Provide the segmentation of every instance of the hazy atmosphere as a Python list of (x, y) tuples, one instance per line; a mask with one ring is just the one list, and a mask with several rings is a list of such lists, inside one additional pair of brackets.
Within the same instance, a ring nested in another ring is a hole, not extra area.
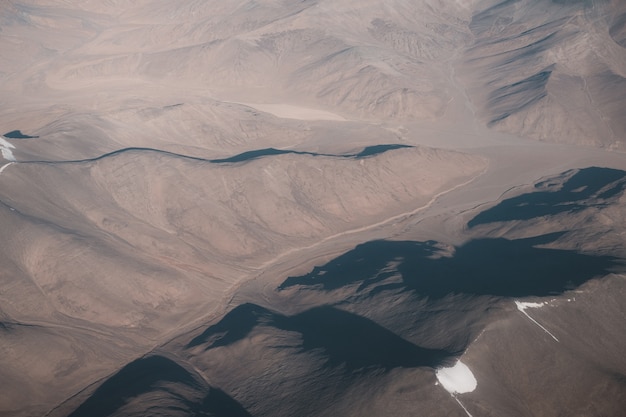
[(626, 3), (622, 0), (1, 0), (0, 9), (0, 417), (189, 416), (238, 417), (345, 416), (621, 416), (626, 406)]

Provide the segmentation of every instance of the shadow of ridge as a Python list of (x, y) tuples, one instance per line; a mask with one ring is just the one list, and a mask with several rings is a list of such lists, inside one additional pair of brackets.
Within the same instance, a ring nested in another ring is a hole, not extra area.
[(190, 348), (204, 344), (208, 344), (206, 350), (222, 346), (226, 346), (246, 338), (251, 331), (263, 320), (270, 321), (278, 313), (274, 313), (267, 309), (252, 303), (244, 303), (236, 307), (230, 311), (216, 324), (208, 327), (203, 333), (195, 337), (187, 344), (186, 348)]
[[(128, 364), (98, 387), (91, 396), (68, 416), (73, 417), (105, 417), (114, 413), (132, 399), (146, 393), (160, 389), (160, 384), (165, 382), (178, 383), (199, 391), (205, 387), (185, 369), (173, 361), (161, 356), (152, 356), (138, 359)], [(193, 409), (194, 403), (181, 398), (180, 400), (186, 408)]]
[(370, 146), (365, 147), (362, 151), (357, 154), (353, 155), (357, 160), (366, 157), (378, 155), (388, 151), (393, 150), (407, 148), (414, 148), (410, 145), (400, 144), (383, 144)]
[(215, 388), (211, 388), (209, 392), (203, 400), (201, 407), (202, 413), (198, 415), (204, 416), (225, 417), (252, 417), (242, 405), (220, 389)]
[(252, 160), (260, 158), (266, 156), (272, 156), (286, 154), (292, 154), (311, 155), (315, 156), (319, 154), (307, 152), (301, 152), (289, 150), (281, 150), (273, 148), (263, 148), (265, 149), (260, 149), (248, 151), (242, 153), (231, 157), (220, 159), (213, 159), (209, 161), (212, 163), (232, 163), (243, 162)]
[(489, 128), (512, 115), (526, 108), (531, 106), (542, 99), (547, 95), (545, 88), (552, 72), (551, 70), (546, 70), (533, 75), (521, 81), (498, 88), (490, 93), (488, 99), (487, 106), (493, 115), (488, 124)]
[(413, 257), (422, 258), (427, 258), (436, 254), (439, 250), (435, 245), (435, 241), (418, 242), (414, 241), (398, 241), (376, 240), (362, 244), (319, 267), (315, 267), (311, 272), (305, 275), (296, 277), (288, 277), (277, 289), (282, 290), (296, 285), (309, 286), (315, 286), (327, 291), (338, 289), (348, 285), (361, 283), (359, 291), (376, 282), (382, 281), (397, 273), (397, 269), (388, 268), (391, 263), (402, 262)]
[(434, 241), (421, 242), (405, 241), (374, 241), (363, 244), (305, 275), (297, 277), (288, 277), (277, 289), (282, 290), (295, 286), (311, 287), (323, 291), (329, 291), (348, 286), (354, 286), (356, 291), (373, 296), (384, 290), (412, 291), (421, 296), (438, 299), (450, 294), (463, 294), (517, 297), (554, 295), (576, 287), (593, 278), (610, 273), (620, 265), (620, 259), (613, 257), (582, 254), (572, 250), (551, 249), (536, 247), (553, 242), (564, 233), (553, 233), (532, 238), (509, 240), (503, 238), (472, 240), (457, 248), (452, 255), (442, 252)]
[(32, 136), (24, 134), (19, 130), (14, 130), (1, 135), (3, 136), (10, 139), (30, 139), (39, 138), (39, 136)]
[(70, 160), (60, 160), (56, 161), (50, 160), (33, 160), (19, 161), (23, 164), (47, 164), (52, 165), (71, 164), (88, 163), (95, 162), (131, 153), (151, 153), (156, 154), (193, 161), (204, 162), (211, 162), (208, 159), (199, 157), (190, 156), (153, 148), (139, 147), (131, 147), (119, 149), (94, 157)]
[(247, 303), (236, 307), (227, 314), (216, 324), (211, 326), (187, 345), (187, 349), (207, 342), (206, 350), (235, 343), (246, 338), (256, 326), (263, 325), (286, 331), (300, 333), (302, 340), (301, 351), (319, 354), (326, 358), (326, 367), (344, 367), (347, 372), (375, 368), (388, 370), (399, 367), (409, 368), (425, 366), (435, 368), (447, 362), (460, 352), (451, 352), (444, 350), (422, 348), (411, 343), (367, 318), (329, 306), (317, 307), (292, 316), (275, 313), (257, 305)]
[(267, 148), (248, 151), (242, 153), (231, 157), (220, 159), (213, 159), (209, 161), (218, 164), (223, 163), (235, 163), (248, 161), (267, 156), (290, 154), (316, 156), (322, 156), (340, 158), (352, 158), (359, 159), (380, 154), (391, 150), (405, 148), (410, 148), (413, 146), (401, 144), (383, 144), (365, 147), (361, 152), (354, 154), (329, 154), (304, 151), (284, 150), (273, 148)]
[[(527, 193), (501, 201), (499, 204), (478, 214), (467, 223), (469, 228), (482, 224), (504, 221), (523, 220), (569, 212), (575, 212), (598, 204), (587, 201), (592, 198), (605, 200), (621, 195), (626, 187), (626, 171), (607, 168), (590, 167), (579, 170), (558, 188), (545, 191), (538, 191)], [(534, 186), (539, 187), (544, 185), (549, 181), (545, 181)]]
[[(181, 366), (171, 360), (161, 356), (151, 356), (133, 361), (103, 383), (87, 400), (71, 413), (69, 417), (103, 417), (118, 413), (122, 407), (132, 403), (132, 413), (139, 415), (189, 415), (223, 417), (252, 417), (241, 404), (220, 389), (208, 386), (194, 377)], [(142, 399), (141, 394), (151, 394)]]
[(289, 331), (295, 331), (302, 334), (302, 351), (309, 352), (320, 351), (327, 359), (326, 366), (331, 367), (343, 366), (349, 372), (371, 369), (384, 369), (426, 367), (437, 368), (461, 352), (451, 352), (440, 349), (428, 349), (417, 346), (367, 318), (329, 306), (321, 306), (293, 316), (277, 318), (277, 327)]
[(288, 150), (281, 150), (273, 148), (268, 148), (244, 152), (240, 154), (230, 157), (221, 159), (210, 159), (182, 154), (153, 148), (141, 147), (131, 147), (119, 149), (93, 157), (78, 159), (52, 161), (54, 160), (31, 160), (21, 161), (22, 164), (74, 164), (95, 162), (122, 155), (129, 153), (153, 153), (193, 161), (217, 164), (243, 162), (260, 158), (266, 156), (289, 154), (319, 156), (323, 156), (339, 158), (353, 158), (357, 159), (382, 153), (394, 149), (412, 147), (408, 145), (395, 145), (379, 145), (367, 147), (358, 154), (350, 154), (340, 155)]

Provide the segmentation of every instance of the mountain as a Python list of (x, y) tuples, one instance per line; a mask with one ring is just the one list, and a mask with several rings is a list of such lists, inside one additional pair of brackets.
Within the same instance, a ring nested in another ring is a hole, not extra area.
[[(472, 415), (531, 415), (556, 412), (618, 414), (624, 405), (623, 378), (626, 367), (620, 348), (609, 335), (620, 334), (624, 288), (623, 247), (578, 251), (579, 239), (597, 231), (597, 217), (613, 218), (612, 209), (623, 196), (623, 189), (599, 206), (596, 201), (586, 201), (574, 210), (588, 219), (583, 225), (561, 229), (568, 216), (559, 207), (567, 202), (559, 195), (572, 185), (597, 190), (614, 191), (616, 179), (623, 186), (625, 171), (613, 171), (613, 176), (597, 177), (606, 169), (588, 168), (546, 179), (534, 185), (537, 190), (507, 198), (490, 208), (477, 212), (469, 224), (499, 211), (499, 207), (518, 201), (524, 220), (495, 218), (466, 230), (470, 240), (458, 248), (446, 242), (383, 240), (367, 242), (302, 276), (292, 276), (261, 295), (256, 289), (240, 291), (268, 307), (250, 302), (239, 302), (217, 321), (176, 338), (158, 349), (231, 393), (251, 415), (330, 415), (334, 413), (384, 415), (420, 409), (430, 414), (444, 411), (453, 415), (464, 410), (455, 405), (454, 398)], [(453, 364), (460, 355), (478, 380), (475, 391), (445, 399), (444, 390), (435, 383), (436, 371)], [(503, 231), (502, 223), (517, 223), (517, 229), (532, 233), (534, 216), (541, 216), (544, 235), (527, 238), (511, 238), (517, 232)], [(156, 388), (151, 390), (152, 406), (168, 403), (169, 395)], [(550, 215), (537, 214), (530, 201), (549, 201)], [(77, 410), (93, 402), (103, 388), (98, 388)], [(127, 382), (114, 384), (115, 375), (100, 386), (127, 386)], [(130, 394), (126, 403), (133, 404), (139, 396)], [(478, 237), (497, 232), (498, 238)], [(614, 229), (606, 234), (621, 234), (624, 230)], [(297, 310), (285, 314), (276, 309)], [(555, 395), (542, 395), (549, 388)], [(549, 183), (550, 191), (540, 190)]]
[(309, 415), (619, 415), (626, 403), (623, 329), (625, 188), (626, 6), (619, 0), (389, 0), (236, 0), (133, 1), (9, 0), (0, 3), (0, 281), (0, 414), (9, 416), (132, 415), (274, 416)]

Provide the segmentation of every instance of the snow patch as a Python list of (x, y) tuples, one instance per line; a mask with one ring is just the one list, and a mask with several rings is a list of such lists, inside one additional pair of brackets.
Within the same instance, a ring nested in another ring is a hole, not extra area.
[(446, 368), (440, 368), (436, 370), (436, 375), (439, 382), (450, 394), (460, 394), (474, 391), (477, 385), (477, 381), (469, 368), (459, 360), (454, 366)]
[(549, 331), (543, 326), (529, 315), (525, 310), (529, 308), (538, 308), (543, 306), (548, 303), (542, 303), (522, 302), (515, 300), (515, 303), (519, 311), (523, 314), (530, 320), (539, 327), (546, 333), (552, 337), (555, 341), (559, 342), (558, 338), (557, 338)]
[(0, 152), (1, 152), (4, 159), (10, 161), (14, 162), (17, 160), (16, 159), (11, 150), (15, 148), (15, 146), (1, 137), (0, 138)]
[(438, 368), (436, 371), (436, 376), (438, 380), (437, 384), (441, 384), (451, 395), (468, 416), (469, 417), (473, 417), (456, 395), (474, 391), (477, 385), (477, 381), (469, 368), (465, 364), (458, 360), (454, 366), (450, 367)]
[(518, 309), (523, 312), (525, 309), (530, 308), (539, 308), (547, 304), (547, 303), (526, 302), (515, 301), (515, 303)]
[(1, 167), (0, 168), (0, 174), (9, 166), (13, 164), (15, 162), (10, 162), (6, 164)]

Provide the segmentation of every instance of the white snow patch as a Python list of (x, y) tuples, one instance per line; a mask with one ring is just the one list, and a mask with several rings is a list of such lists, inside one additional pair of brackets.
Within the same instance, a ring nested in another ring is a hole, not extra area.
[(547, 303), (541, 303), (525, 302), (515, 301), (515, 303), (517, 307), (520, 311), (523, 311), (528, 308), (539, 308), (545, 305)]
[(464, 405), (460, 401), (456, 394), (461, 394), (474, 391), (477, 385), (477, 381), (469, 368), (465, 364), (458, 360), (454, 366), (445, 368), (440, 368), (436, 370), (436, 376), (438, 380), (437, 385), (440, 384), (446, 389), (465, 412), (470, 417), (472, 416)]
[(6, 164), (1, 167), (0, 168), (0, 174), (9, 166), (13, 164), (15, 162), (10, 162)]
[(15, 163), (16, 159), (11, 150), (7, 148), (1, 148), (1, 152), (4, 159)]
[(0, 135), (0, 146), (3, 147), (11, 148), (15, 148), (15, 146), (2, 137)]
[(519, 311), (523, 314), (530, 320), (539, 327), (556, 341), (559, 342), (558, 338), (557, 338), (549, 331), (543, 326), (534, 319), (528, 315), (525, 310), (529, 308), (538, 308), (548, 303), (543, 303), (521, 302), (516, 300), (515, 303)]
[(439, 382), (450, 394), (460, 394), (474, 391), (477, 385), (477, 381), (469, 368), (459, 360), (454, 366), (446, 368), (440, 368), (436, 370), (436, 375)]
[(1, 152), (4, 159), (6, 160), (15, 162), (17, 160), (16, 159), (11, 150), (15, 148), (15, 146), (1, 137), (0, 138), (0, 152)]

